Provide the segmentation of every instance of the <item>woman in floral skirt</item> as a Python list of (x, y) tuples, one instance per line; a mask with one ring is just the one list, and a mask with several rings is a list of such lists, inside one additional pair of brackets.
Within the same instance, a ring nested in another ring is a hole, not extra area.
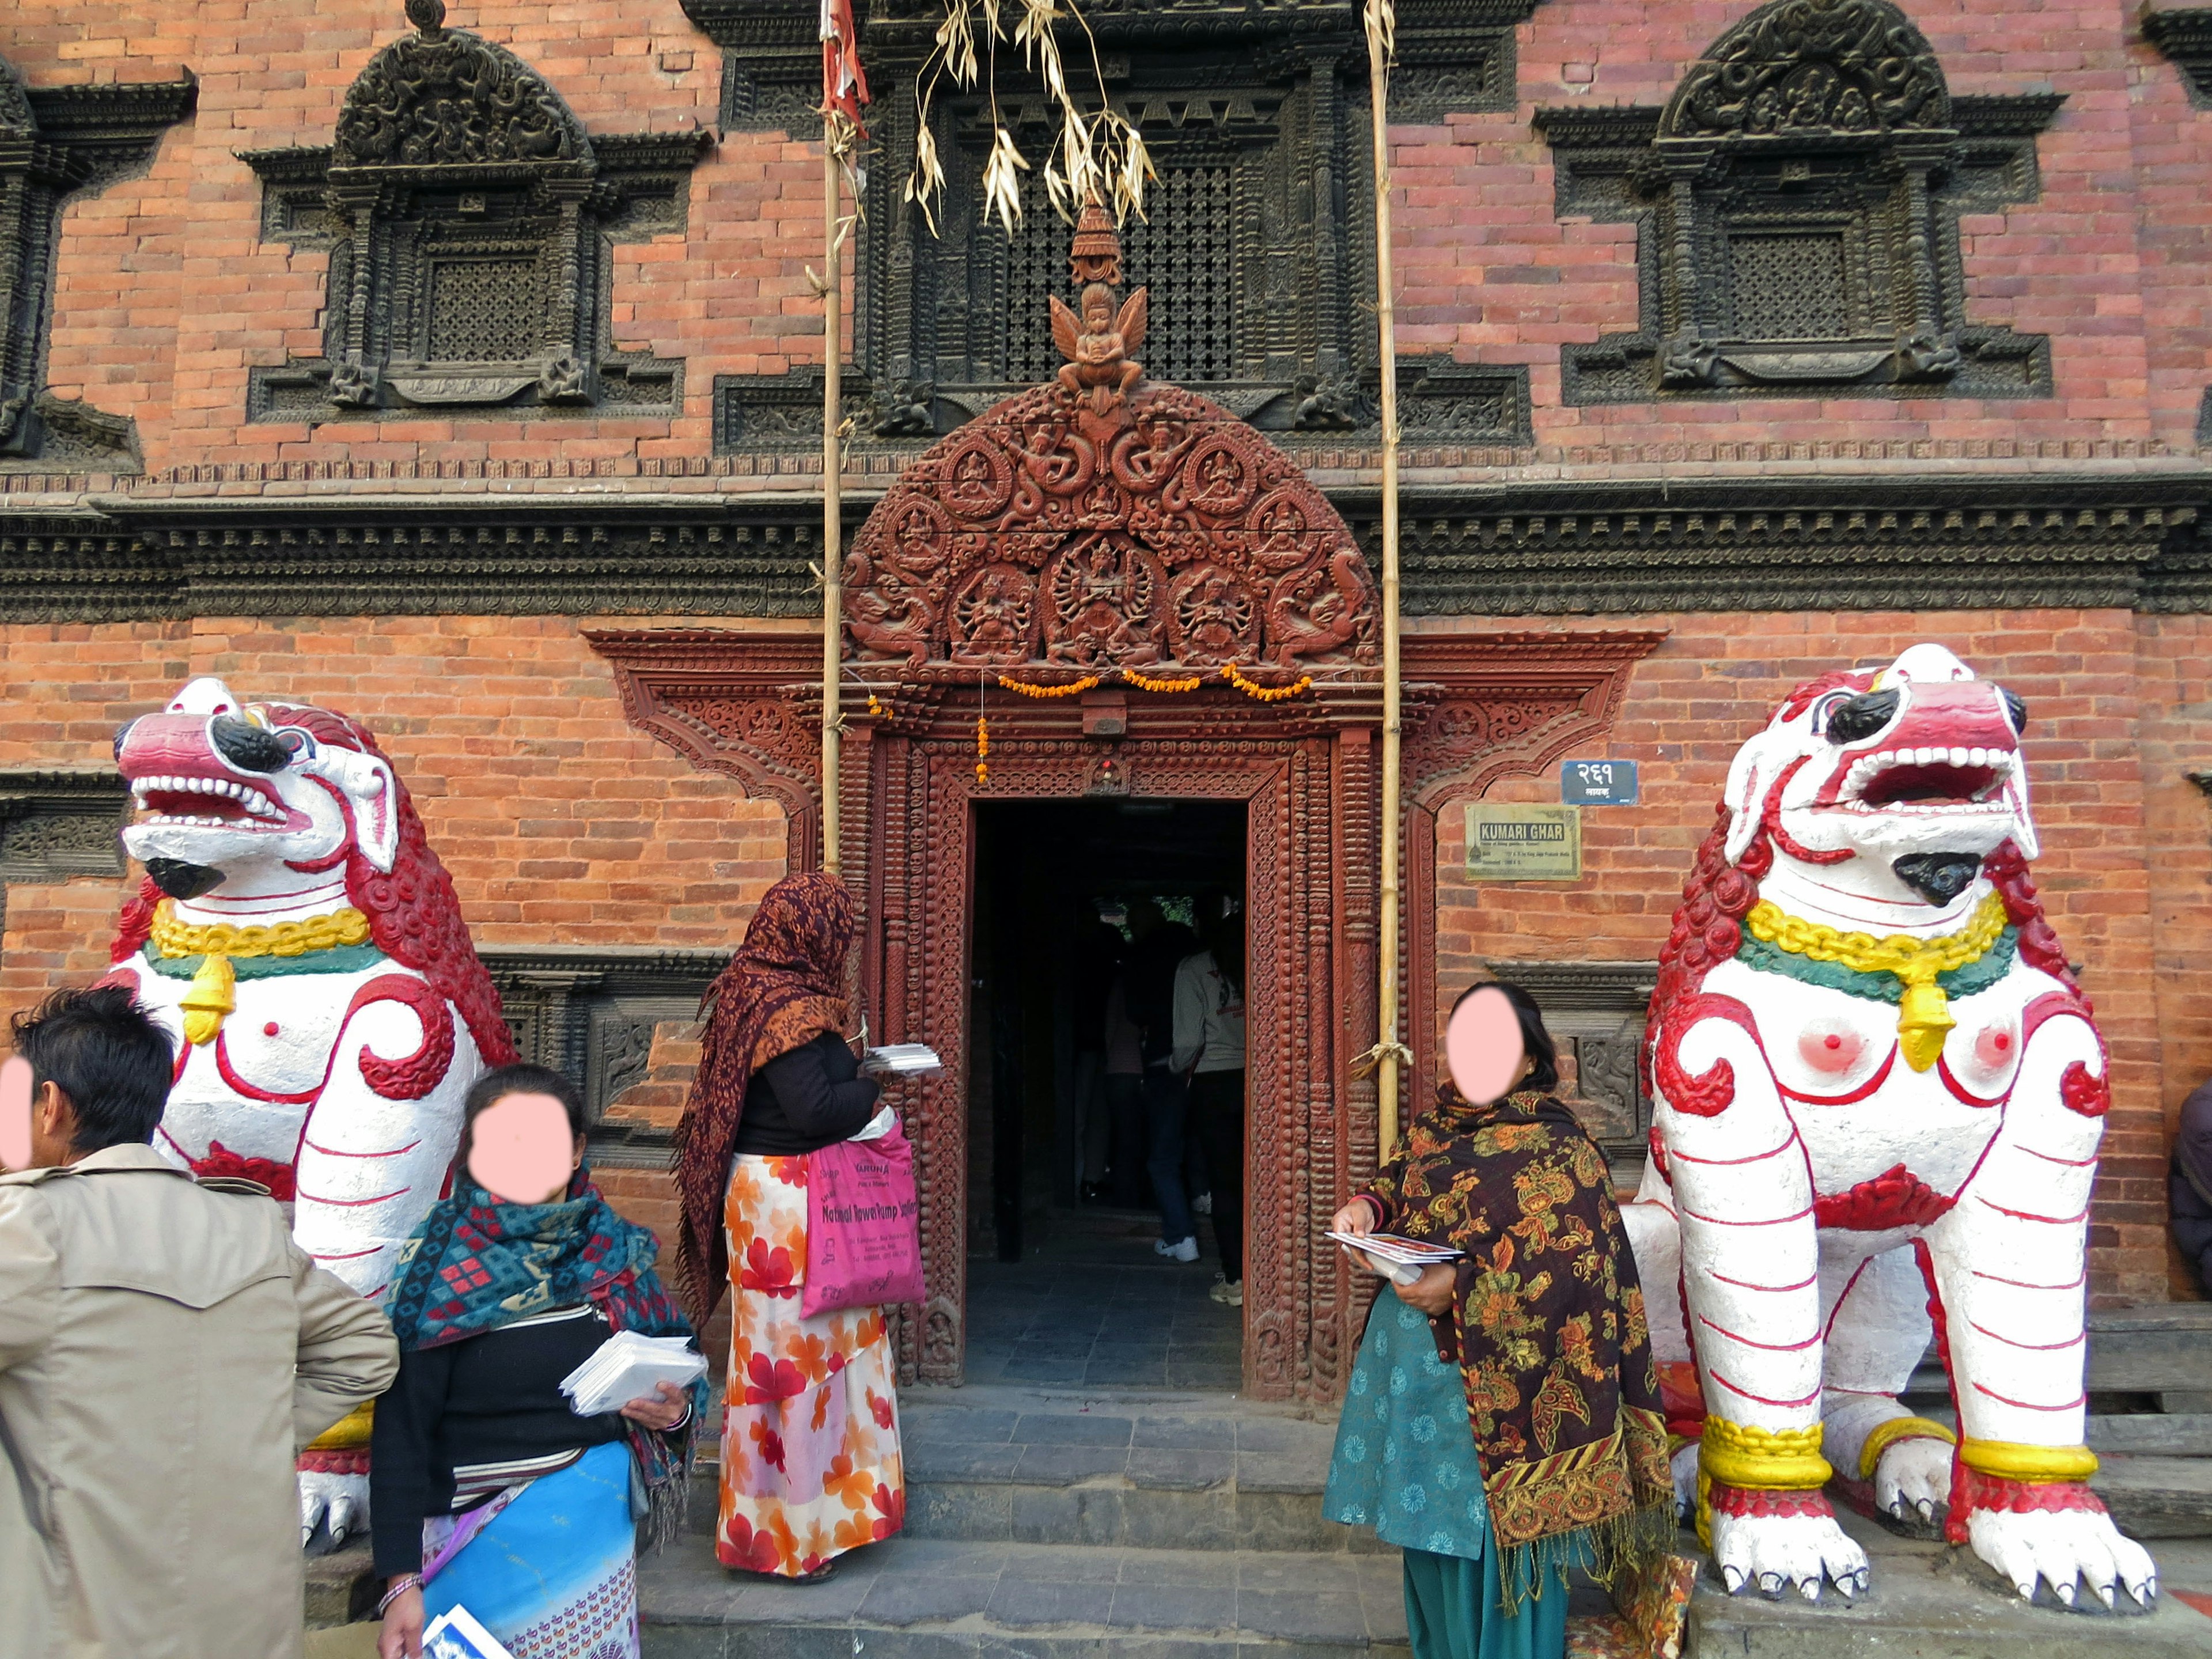
[(878, 1114), (879, 1092), (842, 1035), (852, 1024), (843, 983), (855, 930), (854, 896), (836, 876), (817, 872), (785, 878), (765, 894), (739, 951), (708, 993), (702, 1061), (678, 1132), (684, 1279), (702, 1326), (726, 1289), (733, 1296), (732, 1346), (723, 1419), (717, 1555), (725, 1566), (809, 1583), (826, 1577), (844, 1552), (890, 1536), (902, 1526), (904, 1498), (892, 1352), (881, 1309), (860, 1308), (804, 1318), (800, 1311), (807, 1257), (806, 1154), (853, 1137)]

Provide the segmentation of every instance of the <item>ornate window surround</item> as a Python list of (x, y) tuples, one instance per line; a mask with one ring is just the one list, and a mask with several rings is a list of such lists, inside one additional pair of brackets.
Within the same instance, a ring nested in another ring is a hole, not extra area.
[(132, 472), (141, 470), (134, 423), (83, 403), (56, 398), (46, 386), (61, 216), (70, 199), (104, 189), (147, 163), (163, 133), (195, 107), (198, 82), (113, 83), (27, 88), (4, 59), (0, 61), (0, 471), (72, 470)]
[(2063, 102), (2058, 94), (1952, 98), (1927, 40), (1888, 0), (1772, 0), (1724, 33), (1689, 70), (1665, 108), (1540, 109), (1534, 124), (1555, 151), (1557, 214), (1638, 224), (1641, 325), (1563, 352), (1563, 400), (1571, 404), (1764, 396), (2046, 397), (2053, 391), (2048, 337), (1967, 323), (1957, 216), (2034, 199), (2039, 189), (2033, 142)]
[(422, 410), (497, 409), (508, 415), (677, 415), (682, 404), (681, 362), (612, 349), (611, 244), (684, 228), (690, 171), (714, 140), (708, 132), (592, 137), (550, 86), (513, 54), (465, 31), (443, 27), (443, 0), (407, 0), (407, 15), (417, 30), (380, 50), (347, 92), (333, 146), (242, 153), (264, 184), (264, 238), (331, 252), (325, 355), (251, 371), (248, 418), (257, 421), (372, 420)]
[[(1199, 343), (1153, 339), (1160, 375), (1194, 387), (1255, 426), (1295, 442), (1379, 432), (1371, 312), (1362, 306), (1372, 289), (1364, 47), (1357, 0), (1218, 1), (1158, 9), (1110, 3), (1087, 8), (1109, 90), (1141, 129), (1164, 174), (1191, 167), (1228, 173), (1233, 204), (1229, 314), (1186, 327), (1228, 325), (1235, 358), (1224, 374), (1209, 340), (1209, 373), (1187, 373)], [(848, 383), (860, 446), (916, 447), (942, 434), (1030, 383), (1019, 365), (1039, 351), (1009, 348), (1005, 330), (1031, 321), (1008, 283), (1010, 267), (1035, 279), (1056, 265), (1064, 229), (1040, 202), (1012, 238), (978, 220), (973, 176), (984, 157), (976, 100), (939, 94), (932, 118), (951, 179), (936, 234), (900, 193), (916, 143), (915, 88), (935, 25), (922, 0), (873, 0), (865, 28), (878, 143), (858, 244), (854, 359)], [(1441, 122), (1447, 111), (1510, 111), (1515, 100), (1514, 26), (1533, 12), (1534, 0), (1400, 0), (1393, 120)], [(723, 122), (730, 129), (819, 131), (809, 106), (819, 84), (818, 9), (805, 0), (685, 0), (686, 14), (726, 51)], [(1401, 356), (1401, 423), (1409, 440), (1517, 445), (1532, 441), (1526, 368), (1456, 363), (1445, 356)], [(799, 370), (785, 376), (724, 376), (715, 382), (717, 453), (810, 449), (819, 445), (818, 374)], [(1043, 99), (1021, 88), (1001, 62), (1000, 114), (1018, 126), (1043, 119)], [(1145, 230), (1130, 235), (1131, 281), (1172, 289), (1147, 263)]]

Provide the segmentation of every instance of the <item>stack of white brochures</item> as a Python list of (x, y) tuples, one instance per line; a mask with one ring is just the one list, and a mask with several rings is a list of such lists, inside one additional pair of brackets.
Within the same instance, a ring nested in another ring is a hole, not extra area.
[(422, 1651), (426, 1659), (514, 1659), (511, 1650), (495, 1639), (465, 1607), (456, 1606), (431, 1623), (422, 1637)]
[(690, 1347), (689, 1337), (653, 1337), (626, 1330), (612, 1336), (589, 1358), (562, 1381), (561, 1386), (578, 1415), (592, 1416), (617, 1410), (635, 1399), (654, 1397), (656, 1383), (665, 1380), (684, 1388), (706, 1373), (707, 1359)]
[(866, 1062), (873, 1069), (896, 1074), (926, 1075), (941, 1071), (943, 1065), (940, 1056), (927, 1045), (918, 1043), (902, 1043), (870, 1048), (866, 1051)]
[(1357, 1235), (1331, 1231), (1326, 1235), (1331, 1239), (1353, 1248), (1366, 1257), (1374, 1271), (1399, 1285), (1413, 1284), (1428, 1267), (1461, 1259), (1464, 1251), (1389, 1234)]

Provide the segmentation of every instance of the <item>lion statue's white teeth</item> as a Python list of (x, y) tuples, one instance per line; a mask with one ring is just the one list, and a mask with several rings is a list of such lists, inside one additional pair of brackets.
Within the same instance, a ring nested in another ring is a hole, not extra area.
[[(2086, 1216), (2108, 1097), (2105, 1049), (2027, 873), (2039, 850), (2019, 748), (2026, 708), (1938, 646), (1919, 645), (1884, 669), (1832, 674), (1800, 688), (1735, 759), (1717, 823), (1700, 850), (1662, 956), (1644, 1056), (1655, 1111), (1651, 1162), (1626, 1219), (1679, 1415), (1693, 1377), (1704, 1433), (1681, 1483), (1729, 1590), (1856, 1593), (1869, 1580), (1866, 1553), (1838, 1526), (1824, 1491), (1832, 1477), (1849, 1500), (1908, 1527), (1936, 1521), (2031, 1600), (2040, 1581), (2070, 1606), (2084, 1586), (2102, 1606), (2141, 1611), (2157, 1594), (2150, 1556), (2116, 1531), (2087, 1482), (2097, 1462), (2083, 1444)], [(1911, 1414), (1897, 1400), (1929, 1342), (1940, 1320), (1961, 1433)]]
[[(218, 679), (201, 678), (117, 735), (116, 757), (141, 815), (124, 839), (149, 876), (121, 917), (109, 981), (128, 985), (173, 1033), (179, 1068), (156, 1146), (200, 1176), (254, 1179), (294, 1206), (295, 1237), (319, 1262), (368, 1297), (383, 1294), (396, 1252), (439, 1194), (457, 1142), (463, 1095), (484, 1068), (515, 1058), (495, 988), (472, 947), (452, 889), (394, 769), (368, 732), (346, 717), (310, 706), (243, 705)], [(302, 1458), (302, 1532), (325, 1518), (334, 1537), (367, 1522), (366, 1419), (342, 1424)]]

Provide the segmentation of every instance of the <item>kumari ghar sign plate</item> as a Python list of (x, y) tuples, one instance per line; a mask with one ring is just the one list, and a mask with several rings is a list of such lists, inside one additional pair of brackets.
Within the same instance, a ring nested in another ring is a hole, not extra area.
[(1467, 874), (1474, 881), (1573, 881), (1582, 878), (1579, 807), (1472, 802), (1466, 807)]

